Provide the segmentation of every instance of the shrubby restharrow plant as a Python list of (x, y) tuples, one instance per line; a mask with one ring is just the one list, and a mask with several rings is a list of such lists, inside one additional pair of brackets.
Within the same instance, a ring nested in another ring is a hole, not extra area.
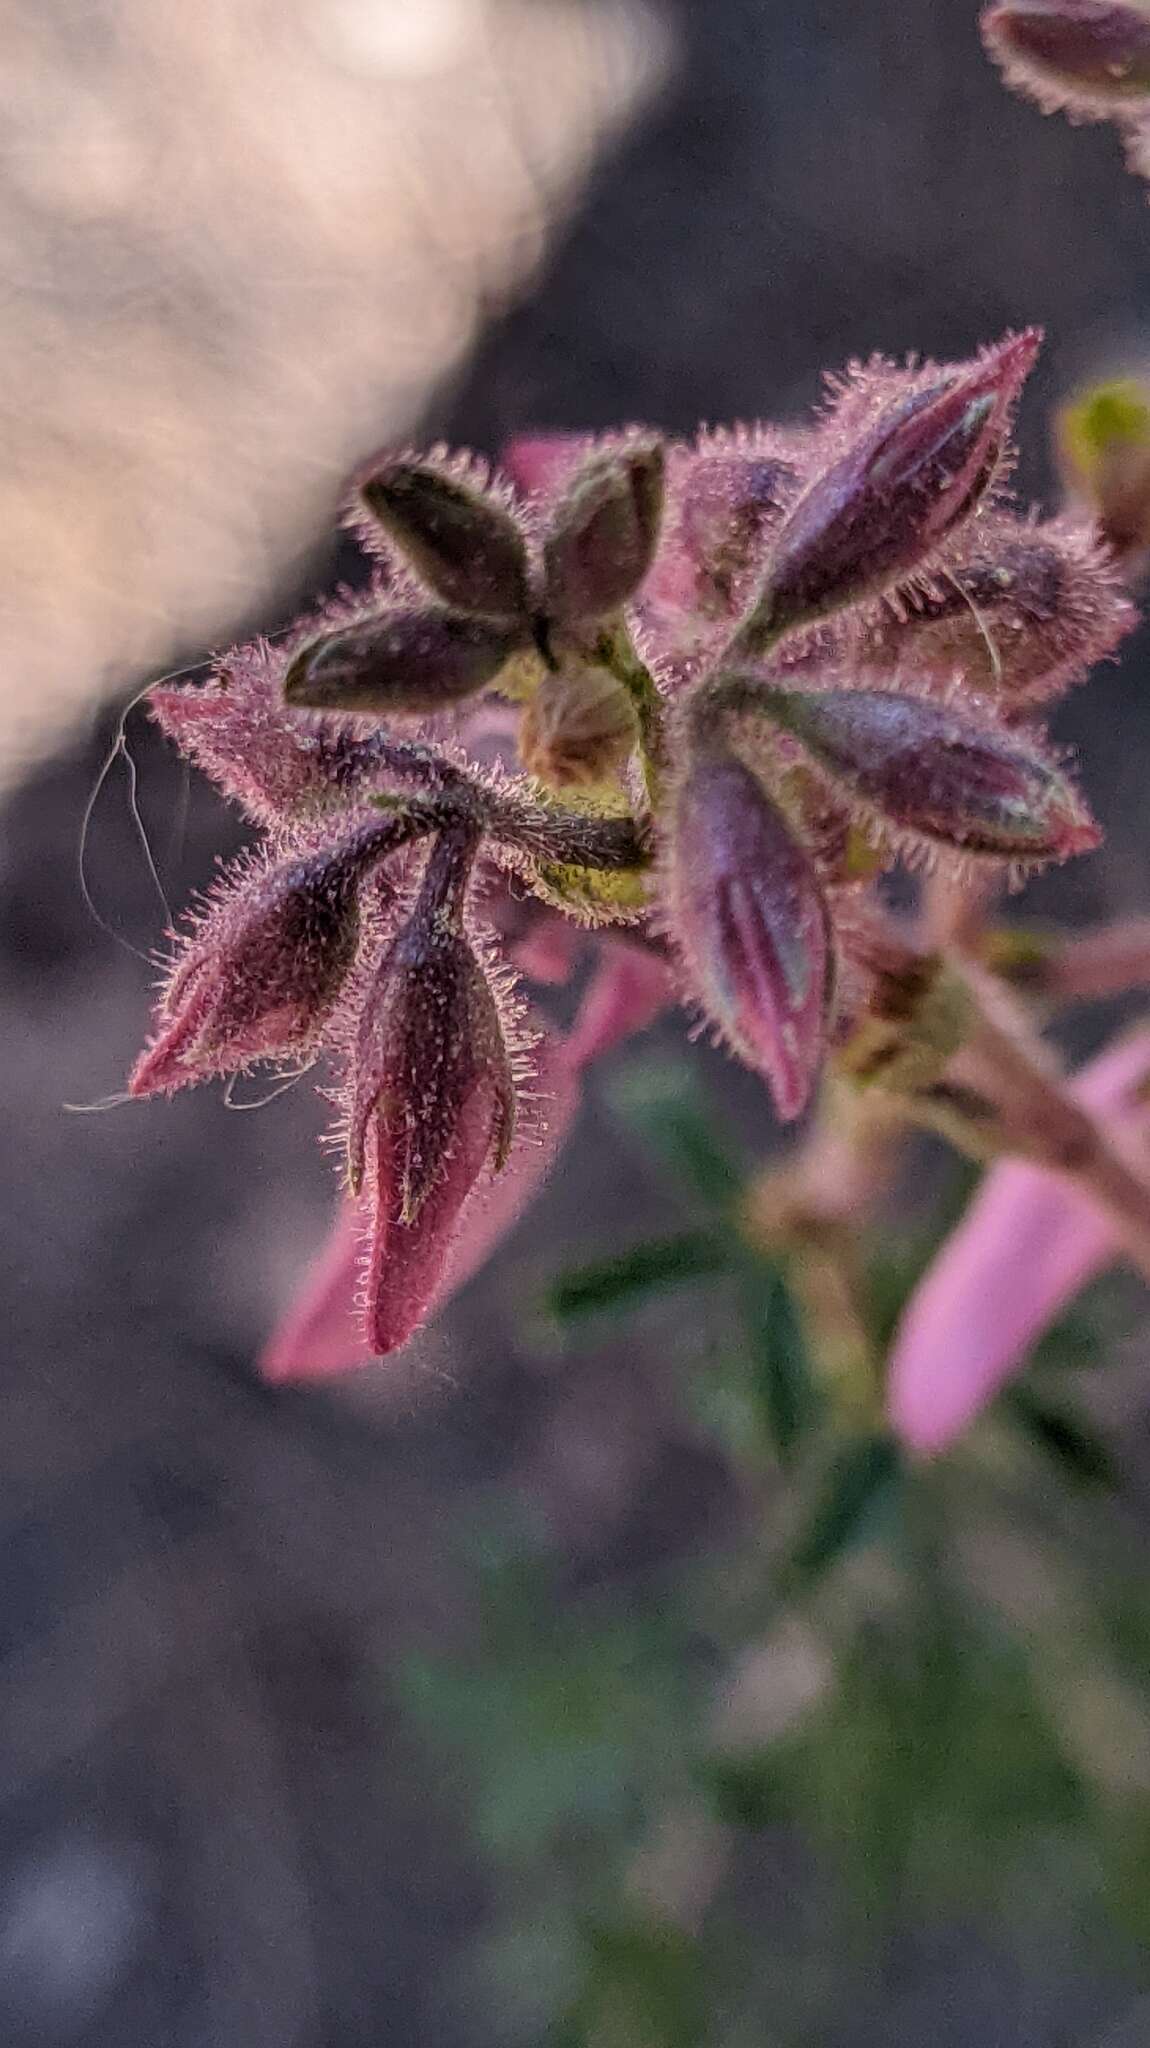
[[(512, 446), (505, 475), (444, 451), (377, 462), (358, 479), (351, 518), (377, 565), (366, 591), (334, 602), (275, 649), (263, 641), (225, 656), (205, 687), (157, 686), (149, 701), (162, 727), (264, 829), (265, 845), (226, 874), (174, 944), (149, 1045), (130, 1080), (135, 1095), (163, 1093), (260, 1062), (332, 1061), (343, 1132), (346, 1261), (331, 1286), (349, 1311), (357, 1286), (370, 1353), (402, 1345), (463, 1266), (459, 1236), (485, 1183), (535, 1185), (550, 1112), (588, 1056), (658, 1010), (672, 992), (766, 1082), (782, 1119), (804, 1111), (830, 1049), (851, 1044), (891, 981), (876, 971), (877, 879), (898, 861), (942, 873), (1011, 875), (1090, 849), (1099, 836), (1081, 795), (1038, 728), (1035, 712), (1116, 646), (1134, 615), (1090, 517), (1022, 517), (1006, 499), (1013, 411), (1040, 339), (1028, 330), (957, 364), (867, 362), (833, 383), (826, 410), (806, 427), (703, 431), (689, 446), (637, 429), (601, 440)], [(548, 1035), (515, 983), (564, 978), (589, 944), (601, 960), (570, 1040)], [(276, 1371), (315, 1370), (308, 1353), (279, 1350)]]

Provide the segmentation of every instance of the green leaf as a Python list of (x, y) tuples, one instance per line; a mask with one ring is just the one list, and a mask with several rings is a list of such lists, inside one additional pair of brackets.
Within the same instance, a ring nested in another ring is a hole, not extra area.
[(708, 2028), (708, 2006), (701, 1954), (693, 1939), (672, 1926), (623, 1921), (591, 1927), (587, 1933), (589, 1960), (587, 1986), (572, 2017), (579, 2031), (572, 2030), (568, 2038), (611, 2048), (697, 2048)]
[(771, 1443), (784, 1465), (818, 1409), (818, 1397), (802, 1323), (784, 1271), (778, 1263), (748, 1262), (743, 1285), (744, 1316), (751, 1373), (751, 1392)]
[(685, 1233), (665, 1239), (645, 1241), (614, 1258), (571, 1271), (554, 1284), (549, 1296), (549, 1309), (562, 1320), (571, 1320), (590, 1313), (625, 1310), (648, 1297), (689, 1281), (721, 1273), (729, 1268), (729, 1254), (719, 1240), (701, 1233)]
[(674, 1175), (708, 1207), (729, 1210), (744, 1186), (745, 1172), (724, 1137), (719, 1125), (689, 1069), (677, 1062), (647, 1062), (628, 1068), (611, 1091), (619, 1112)]
[(815, 1580), (869, 1534), (879, 1511), (893, 1499), (901, 1470), (899, 1447), (887, 1436), (878, 1434), (860, 1439), (844, 1447), (834, 1459), (806, 1523), (790, 1554), (790, 1574), (802, 1581)]
[(1016, 1385), (1005, 1397), (1006, 1405), (1013, 1418), (1037, 1447), (1055, 1461), (1075, 1484), (1084, 1488), (1113, 1488), (1118, 1479), (1109, 1451), (1095, 1433), (1077, 1417), (1039, 1402), (1028, 1388)]
[(714, 1757), (703, 1760), (697, 1774), (715, 1817), (725, 1825), (755, 1831), (779, 1824), (791, 1818), (791, 1807), (786, 1795), (784, 1776), (777, 1759), (766, 1750), (735, 1757)]

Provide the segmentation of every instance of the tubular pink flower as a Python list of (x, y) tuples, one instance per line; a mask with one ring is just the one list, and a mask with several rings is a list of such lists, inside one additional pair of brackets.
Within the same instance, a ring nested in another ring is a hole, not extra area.
[[(895, 1432), (914, 1450), (927, 1455), (946, 1449), (1021, 1366), (1034, 1342), (1081, 1289), (1122, 1255), (1119, 1235), (1109, 1217), (1068, 1181), (1030, 1163), (1010, 1161), (995, 1166), (987, 1175), (960, 1224), (944, 1244), (905, 1309), (893, 1344), (888, 1385), (888, 1414)], [(1136, 1098), (1150, 1072), (1150, 1029), (1141, 1029), (1110, 1047), (1085, 1067), (1072, 1085), (1076, 1100), (1103, 1119), (1117, 1140), (1127, 1143), (1150, 1134), (1150, 1109)]]

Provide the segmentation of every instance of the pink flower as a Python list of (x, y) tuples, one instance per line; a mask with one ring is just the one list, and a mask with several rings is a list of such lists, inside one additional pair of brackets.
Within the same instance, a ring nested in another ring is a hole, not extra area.
[[(940, 1250), (906, 1307), (894, 1342), (888, 1386), (888, 1415), (897, 1434), (915, 1451), (928, 1454), (944, 1450), (1020, 1368), (1032, 1346), (1075, 1294), (1122, 1255), (1118, 1232), (1106, 1214), (1064, 1178), (1031, 1164), (1009, 1160), (989, 1172), (960, 1224)], [(1081, 1071), (1072, 1087), (1077, 1100), (1104, 1119), (1118, 1139), (1150, 1135), (1150, 1108), (1138, 1104), (1137, 1092), (1150, 1074), (1150, 1029), (1143, 1029), (1111, 1046)]]

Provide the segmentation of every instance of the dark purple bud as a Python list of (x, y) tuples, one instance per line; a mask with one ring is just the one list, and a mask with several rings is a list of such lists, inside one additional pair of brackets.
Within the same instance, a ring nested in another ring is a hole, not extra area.
[(982, 29), (988, 51), (999, 64), (1009, 85), (1036, 101), (1046, 112), (1064, 109), (1083, 118), (1105, 118), (1135, 111), (1150, 97), (1150, 12), (1137, 0), (1004, 0), (983, 12)]
[(437, 598), (458, 612), (510, 617), (526, 612), (528, 605), (528, 566), (524, 540), (510, 511), (492, 495), (427, 463), (398, 461), (387, 464), (359, 486), (363, 503)]
[(570, 477), (555, 507), (544, 549), (544, 608), (548, 617), (561, 623), (597, 619), (613, 613), (635, 594), (651, 567), (658, 541), (663, 502), (664, 454), (660, 440), (645, 437), (613, 452), (593, 456)]
[(274, 866), (247, 861), (225, 884), (178, 959), (159, 1004), (154, 1039), (133, 1070), (128, 1089), (135, 1096), (170, 1092), (210, 1077), (236, 1072), (256, 1061), (312, 1051), (330, 1015), (354, 959), (359, 929), (359, 887), (368, 868), (422, 829), (415, 819), (396, 816), (367, 824), (337, 848), (314, 849)]
[(464, 1204), (487, 1167), (503, 1168), (515, 1129), (515, 1084), (495, 993), (463, 929), (463, 902), (477, 843), (473, 832), (445, 832), (431, 852), (413, 915), (385, 956), (362, 1012), (349, 1079), (348, 1176), (353, 1193), (368, 1179), (372, 1188), (373, 1222), (367, 1279), (367, 1336), (382, 1353), (402, 1343), (423, 1318), (435, 1296)]
[(388, 951), (363, 1012), (355, 1050), (348, 1130), (349, 1184), (358, 1193), (372, 1156), (376, 1175), (385, 1154), (388, 1185), (379, 1182), (380, 1201), (390, 1219), (411, 1224), (446, 1167), (473, 1102), (481, 1105), (488, 1141), (479, 1165), (493, 1152), (497, 1169), (505, 1157), (514, 1126), (514, 1085), (497, 1004), (485, 972), (465, 936), (415, 917)]
[(319, 636), (294, 654), (284, 680), (284, 698), (289, 705), (346, 714), (435, 712), (470, 696), (494, 682), (514, 655), (527, 643), (524, 623), (511, 620), (487, 620), (444, 611), (397, 610)]
[(1063, 859), (1095, 848), (1100, 832), (1073, 786), (1032, 740), (954, 706), (898, 692), (845, 689), (804, 692), (747, 680), (747, 704), (755, 703), (798, 740), (835, 780), (898, 827), (967, 852), (1021, 860)]
[(759, 426), (740, 437), (704, 434), (693, 448), (672, 448), (669, 457), (666, 509), (657, 556), (638, 600), (638, 618), (653, 647), (667, 660), (682, 662), (720, 650), (760, 584), (770, 538), (801, 486), (796, 440)]
[(683, 960), (692, 993), (739, 1057), (768, 1079), (780, 1117), (795, 1118), (807, 1103), (823, 1053), (833, 973), (827, 910), (812, 865), (750, 767), (712, 741), (703, 744), (691, 759), (675, 800), (667, 867), (668, 927)]
[(1090, 521), (1066, 516), (1036, 527), (1002, 516), (987, 519), (974, 552), (947, 564), (930, 591), (918, 593), (898, 617), (888, 605), (877, 605), (861, 639), (859, 652), (867, 667), (961, 676), (966, 683), (991, 695), (1005, 715), (1061, 693), (1113, 650), (1136, 623), (1136, 612), (1125, 596), (1118, 573)]
[(850, 442), (845, 452), (816, 478), (790, 512), (776, 536), (762, 593), (737, 639), (740, 649), (760, 652), (786, 632), (889, 589), (927, 562), (943, 541), (977, 507), (994, 478), (1006, 448), (1013, 405), (1036, 354), (1041, 336), (1031, 329), (991, 347), (972, 363), (945, 373), (896, 400)]

